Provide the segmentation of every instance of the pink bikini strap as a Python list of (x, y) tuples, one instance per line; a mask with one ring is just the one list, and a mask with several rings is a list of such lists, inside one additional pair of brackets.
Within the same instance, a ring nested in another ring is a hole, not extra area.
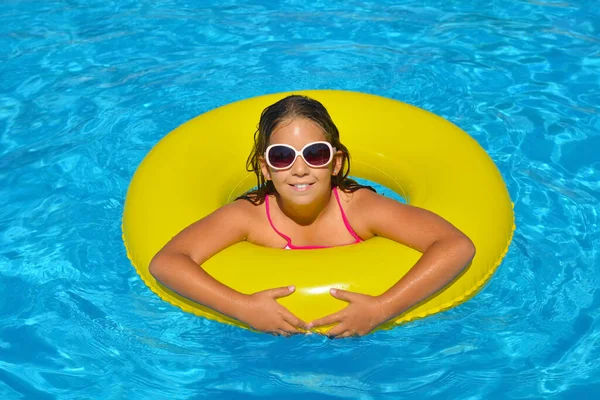
[(356, 233), (351, 226), (347, 218), (341, 203), (338, 192), (337, 187), (333, 187), (333, 191), (336, 199), (342, 216), (343, 221), (349, 233), (353, 236), (356, 241), (356, 243), (363, 241), (362, 240)]
[(273, 224), (270, 212), (269, 201), (269, 196), (267, 195), (265, 199), (266, 214), (269, 222), (273, 230), (279, 235), (287, 241), (289, 247), (291, 244), (291, 238), (287, 236), (278, 230)]
[(269, 199), (268, 194), (265, 199), (265, 205), (267, 218), (273, 230), (279, 235), (287, 241), (287, 248), (292, 249), (301, 249), (306, 250), (327, 248), (327, 246), (296, 246), (292, 244), (290, 237), (284, 234), (277, 229), (273, 224), (270, 212)]
[[(276, 233), (287, 241), (287, 247), (291, 249), (317, 249), (326, 248), (329, 246), (297, 246), (293, 245), (290, 237), (284, 234), (277, 229), (273, 224), (270, 212), (269, 196), (267, 195), (265, 199), (265, 206), (267, 218), (272, 228)], [(335, 197), (339, 207), (344, 224), (349, 233), (352, 235), (356, 243), (362, 242), (362, 240), (356, 233), (351, 226), (346, 216), (341, 203), (337, 189), (337, 187), (334, 187), (333, 190)]]

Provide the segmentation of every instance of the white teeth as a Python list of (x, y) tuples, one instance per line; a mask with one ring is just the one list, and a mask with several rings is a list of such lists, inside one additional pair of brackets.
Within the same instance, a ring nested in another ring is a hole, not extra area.
[(308, 184), (300, 184), (298, 185), (294, 185), (295, 187), (299, 189), (303, 189), (309, 186)]

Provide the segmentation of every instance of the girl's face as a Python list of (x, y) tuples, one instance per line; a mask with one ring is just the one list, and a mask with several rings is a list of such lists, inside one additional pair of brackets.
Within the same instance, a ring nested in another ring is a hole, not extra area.
[[(281, 197), (294, 203), (304, 205), (309, 204), (322, 196), (329, 195), (331, 188), (331, 177), (340, 171), (343, 152), (339, 151), (334, 156), (332, 162), (325, 166), (315, 168), (308, 165), (302, 157), (298, 156), (290, 168), (283, 170), (275, 170), (269, 167), (264, 159), (264, 155), (260, 157), (261, 170), (265, 178), (272, 181), (276, 190)], [(281, 122), (272, 133), (268, 145), (279, 144), (284, 144), (292, 146), (298, 151), (302, 150), (306, 144), (318, 141), (326, 141), (325, 135), (320, 127), (311, 120), (303, 118), (297, 118)]]

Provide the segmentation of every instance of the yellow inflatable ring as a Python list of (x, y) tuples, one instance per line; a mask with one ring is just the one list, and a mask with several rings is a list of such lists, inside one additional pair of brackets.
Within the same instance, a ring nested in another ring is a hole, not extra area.
[[(316, 98), (326, 107), (340, 131), (341, 140), (348, 148), (352, 157), (351, 175), (374, 181), (399, 193), (409, 204), (427, 209), (445, 218), (466, 234), (475, 244), (477, 253), (470, 266), (445, 289), (382, 326), (386, 328), (449, 309), (473, 297), (492, 276), (508, 249), (514, 229), (513, 208), (504, 182), (494, 163), (474, 139), (453, 124), (424, 110), (390, 99), (354, 92), (325, 90), (294, 92)], [(263, 108), (292, 93), (280, 93), (243, 100), (207, 112), (182, 125), (163, 138), (145, 157), (131, 181), (125, 202), (123, 220), (123, 236), (128, 256), (145, 283), (164, 300), (196, 315), (245, 327), (238, 322), (180, 296), (158, 283), (147, 270), (151, 259), (169, 240), (184, 228), (255, 186), (255, 176), (245, 171), (245, 162), (253, 144), (253, 135)], [(294, 284), (296, 293), (279, 301), (302, 320), (309, 321), (344, 308), (347, 304), (332, 297), (328, 291), (332, 287), (375, 295), (382, 293), (402, 277), (420, 257), (420, 253), (387, 239), (373, 238), (357, 245), (306, 251), (286, 251), (261, 247), (245, 242), (234, 245), (209, 259), (202, 267), (216, 279), (243, 293)], [(225, 164), (219, 156), (224, 149), (229, 154)]]

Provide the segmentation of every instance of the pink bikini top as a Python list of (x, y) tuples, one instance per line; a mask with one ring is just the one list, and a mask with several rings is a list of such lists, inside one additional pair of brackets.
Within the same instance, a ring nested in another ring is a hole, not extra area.
[[(275, 228), (271, 218), (269, 204), (269, 196), (266, 196), (265, 200), (266, 212), (267, 217), (270, 224), (274, 231), (288, 242), (284, 249), (300, 250), (319, 249), (332, 247), (330, 246), (297, 246), (293, 245), (289, 236), (287, 236)], [(349, 233), (353, 236), (355, 240), (354, 244), (362, 242), (362, 240), (355, 232), (352, 228), (348, 221), (340, 201), (338, 192), (337, 187), (333, 187), (333, 191), (339, 207), (344, 224)]]

